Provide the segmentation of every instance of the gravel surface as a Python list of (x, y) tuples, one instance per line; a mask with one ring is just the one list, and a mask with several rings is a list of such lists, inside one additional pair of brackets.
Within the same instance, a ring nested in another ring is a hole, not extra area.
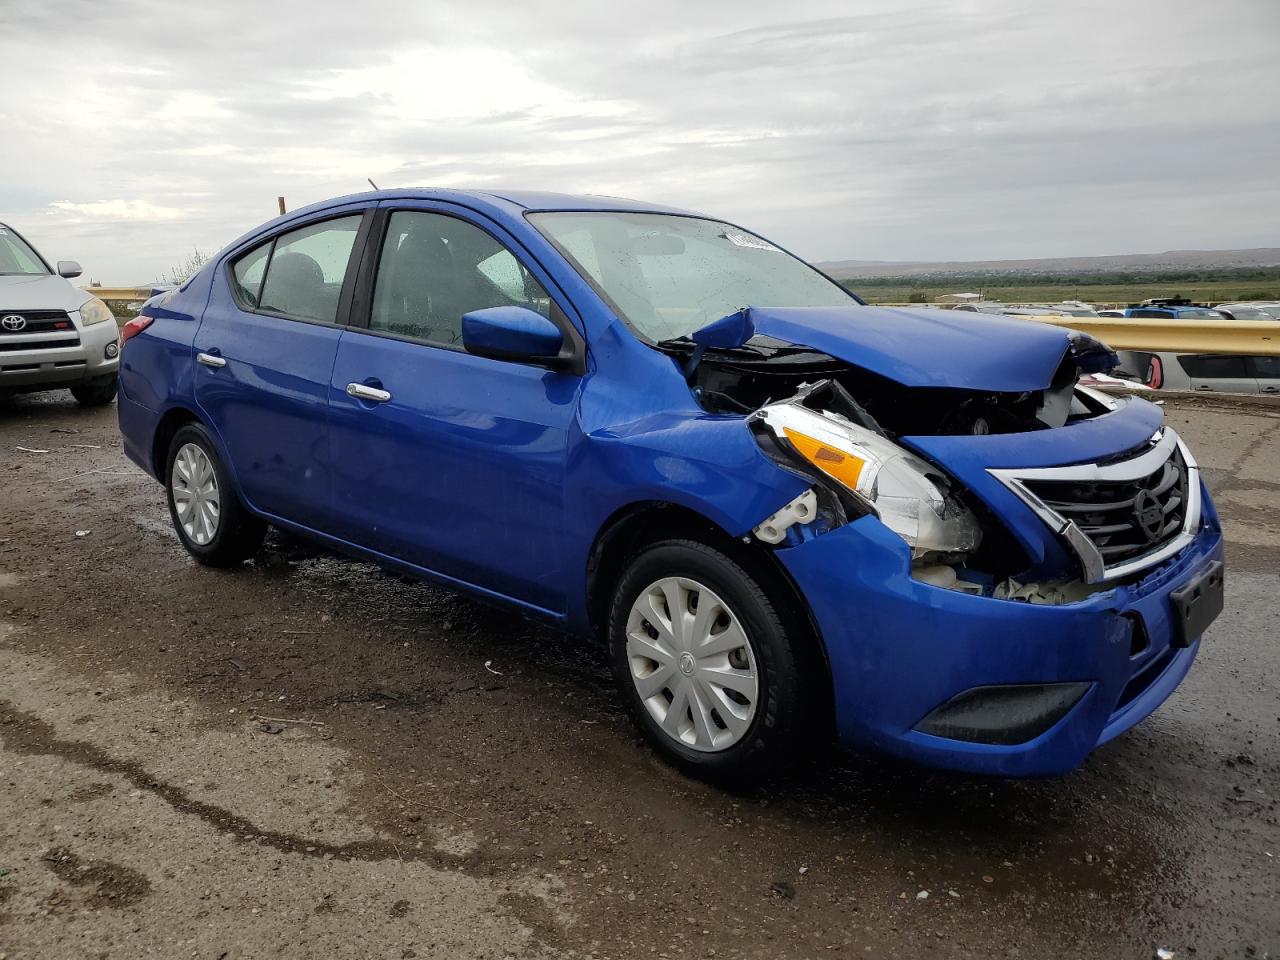
[(655, 760), (618, 709), (601, 654), (583, 643), (435, 589), (273, 534), (260, 558), (236, 572), (209, 571), (188, 560), (171, 530), (162, 491), (121, 454), (113, 407), (87, 412), (52, 392), (0, 403), (0, 958), (159, 957), (1135, 957), (1260, 957), (1280, 955), (1280, 620), (1280, 410), (1191, 400), (1168, 405), (1169, 421), (1188, 438), (1215, 491), (1228, 537), (1228, 602), (1185, 685), (1145, 724), (1096, 752), (1081, 770), (1054, 780), (1000, 781), (936, 773), (873, 757), (831, 753), (782, 780), (734, 794), (683, 778)]

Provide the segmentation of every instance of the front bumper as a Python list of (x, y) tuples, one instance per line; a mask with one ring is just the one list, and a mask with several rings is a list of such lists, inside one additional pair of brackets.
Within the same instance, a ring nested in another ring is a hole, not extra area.
[[(1096, 747), (1140, 722), (1167, 698), (1187, 674), (1200, 642), (1174, 647), (1175, 624), (1169, 595), (1222, 555), (1222, 537), (1212, 503), (1202, 487), (1203, 509), (1199, 533), (1183, 551), (1151, 570), (1141, 581), (1096, 593), (1084, 601), (1060, 605), (1042, 605), (972, 596), (913, 580), (906, 543), (870, 516), (777, 554), (808, 601), (826, 649), (833, 682), (837, 729), (844, 743), (879, 749), (914, 761), (964, 771), (1012, 776), (1054, 775), (1074, 768)], [(977, 742), (928, 734), (917, 728), (935, 709), (978, 686), (1080, 684), (1088, 687), (1048, 729), (1020, 742)], [(1148, 643), (1135, 652), (1134, 630), (1145, 628)]]
[(79, 341), (78, 345), (66, 347), (50, 347), (42, 345), (41, 339), (53, 339), (48, 335), (29, 337), (7, 336), (4, 341), (9, 348), (0, 353), (0, 389), (26, 390), (72, 386), (116, 373), (119, 367), (119, 357), (106, 357), (107, 344), (119, 342), (119, 329), (116, 323), (107, 321), (86, 326), (76, 325), (74, 332)]

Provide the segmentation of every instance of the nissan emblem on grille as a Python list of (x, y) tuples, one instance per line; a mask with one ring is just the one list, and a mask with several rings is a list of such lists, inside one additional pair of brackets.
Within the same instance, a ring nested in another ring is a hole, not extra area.
[(1136, 522), (1144, 535), (1149, 542), (1154, 542), (1159, 538), (1164, 526), (1164, 513), (1161, 503), (1149, 490), (1143, 489), (1136, 496), (1133, 509)]
[(5, 330), (13, 332), (19, 331), (25, 328), (27, 321), (25, 317), (15, 314), (11, 314), (0, 317), (0, 324)]

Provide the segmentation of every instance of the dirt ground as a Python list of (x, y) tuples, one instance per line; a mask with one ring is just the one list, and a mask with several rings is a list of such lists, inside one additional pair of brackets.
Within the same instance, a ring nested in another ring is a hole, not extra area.
[(1228, 604), (1185, 685), (1145, 724), (1096, 752), (1082, 769), (1058, 780), (1004, 781), (941, 774), (872, 757), (831, 753), (784, 780), (734, 794), (683, 778), (655, 760), (618, 708), (601, 655), (577, 641), (420, 584), (274, 536), (260, 559), (235, 573), (202, 569), (185, 556), (170, 528), (162, 491), (121, 455), (113, 408), (81, 412), (65, 394), (46, 393), (0, 402), (0, 958), (501, 957), (1152, 957), (1163, 947), (1181, 959), (1280, 955), (1280, 618), (1280, 410), (1190, 402), (1168, 405), (1169, 420), (1189, 439), (1216, 493), (1229, 541)]

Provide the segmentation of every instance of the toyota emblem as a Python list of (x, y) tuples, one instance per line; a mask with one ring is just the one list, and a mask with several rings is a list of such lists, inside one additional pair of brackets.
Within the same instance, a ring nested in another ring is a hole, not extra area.
[(0, 325), (4, 330), (12, 332), (20, 331), (26, 327), (27, 321), (25, 317), (15, 314), (3, 316), (0, 320)]

